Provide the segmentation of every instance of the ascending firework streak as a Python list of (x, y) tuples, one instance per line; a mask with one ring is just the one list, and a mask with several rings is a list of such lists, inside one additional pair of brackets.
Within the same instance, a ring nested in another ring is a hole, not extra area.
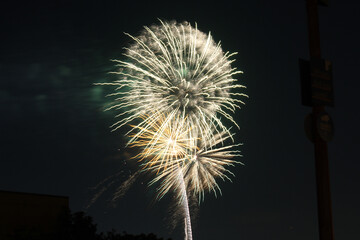
[(120, 119), (111, 127), (115, 130), (127, 124), (132, 124), (132, 129), (126, 134), (130, 136), (129, 145), (133, 147), (139, 147), (143, 150), (136, 156), (140, 161), (144, 171), (154, 172), (155, 176), (150, 185), (159, 182), (158, 195), (159, 199), (171, 190), (176, 193), (180, 204), (184, 206), (186, 234), (186, 239), (192, 239), (190, 216), (188, 206), (188, 194), (198, 197), (200, 202), (204, 197), (204, 191), (221, 192), (215, 178), (230, 179), (228, 176), (233, 174), (225, 168), (239, 162), (231, 159), (240, 155), (232, 148), (238, 145), (223, 145), (227, 139), (233, 140), (231, 131), (220, 118), (226, 119), (239, 127), (231, 115), (243, 102), (236, 98), (247, 95), (233, 91), (245, 87), (237, 83), (233, 76), (241, 72), (231, 67), (233, 53), (223, 52), (220, 43), (216, 44), (210, 34), (204, 34), (187, 23), (166, 22), (160, 21), (160, 25), (145, 27), (142, 33), (137, 37), (126, 34), (135, 42), (126, 49), (125, 56), (127, 60), (112, 60), (118, 63), (119, 71), (113, 72), (121, 77), (112, 83), (103, 83), (99, 85), (113, 85), (117, 87), (115, 92), (109, 96), (115, 96), (115, 100), (109, 109), (121, 110)]

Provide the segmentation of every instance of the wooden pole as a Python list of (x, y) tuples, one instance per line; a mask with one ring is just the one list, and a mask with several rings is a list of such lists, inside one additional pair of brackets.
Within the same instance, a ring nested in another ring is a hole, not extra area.
[[(313, 120), (312, 121), (313, 126), (314, 148), (317, 191), (318, 220), (319, 228), (319, 240), (333, 240), (333, 229), (331, 203), (330, 184), (329, 172), (328, 155), (327, 144), (320, 136), (318, 132), (317, 120), (320, 113), (324, 112), (325, 108), (324, 106), (313, 106), (312, 111)], [(320, 39), (318, 17), (317, 0), (306, 0), (308, 27), (309, 43), (310, 59), (321, 59)]]

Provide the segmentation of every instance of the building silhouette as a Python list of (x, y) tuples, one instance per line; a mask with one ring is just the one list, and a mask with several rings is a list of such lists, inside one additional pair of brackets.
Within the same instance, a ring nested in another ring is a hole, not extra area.
[(69, 198), (64, 196), (56, 196), (40, 194), (26, 193), (6, 191), (0, 191), (0, 240), (13, 240), (30, 239), (43, 240), (58, 239), (61, 235), (69, 215)]

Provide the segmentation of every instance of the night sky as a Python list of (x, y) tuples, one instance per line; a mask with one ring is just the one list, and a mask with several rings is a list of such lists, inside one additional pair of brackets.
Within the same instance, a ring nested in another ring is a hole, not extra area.
[[(137, 179), (124, 196), (113, 206), (109, 200), (117, 187), (136, 171), (137, 162), (129, 161), (132, 151), (125, 148), (124, 131), (111, 132), (109, 127), (114, 121), (115, 111), (104, 112), (105, 105), (112, 100), (104, 96), (114, 90), (110, 87), (92, 85), (97, 82), (110, 82), (115, 77), (107, 73), (115, 69), (110, 59), (122, 59), (123, 48), (131, 42), (124, 32), (136, 35), (146, 26), (158, 23), (158, 19), (196, 22), (202, 32), (211, 32), (216, 42), (221, 40), (224, 51), (238, 52), (234, 66), (245, 72), (237, 78), (248, 87), (245, 91), (250, 97), (236, 115), (236, 121), (242, 128), (235, 131), (243, 156), (240, 160), (246, 165), (231, 169), (236, 175), (232, 182), (221, 182), (223, 196), (215, 198), (212, 193), (206, 195), (199, 208), (193, 207), (193, 234), (195, 240), (236, 239), (253, 240), (318, 239), (317, 211), (313, 145), (304, 134), (303, 119), (312, 109), (301, 105), (298, 58), (309, 59), (305, 4), (305, 0), (289, 1), (246, 0), (242, 1), (168, 1), (165, 5), (152, 1), (66, 1), (55, 0), (51, 1), (2, 1), (0, 8), (0, 140), (0, 190), (69, 196), (71, 212), (86, 211), (98, 225), (99, 231), (117, 230), (135, 234), (152, 232), (163, 238), (183, 239), (182, 219), (173, 230), (171, 195), (158, 202), (154, 201), (156, 194), (155, 187), (147, 187), (148, 177), (144, 176)], [(360, 196), (359, 129), (360, 115), (358, 107), (360, 84), (359, 74), (360, 58), (360, 4), (354, 1), (332, 0), (329, 7), (319, 7), (322, 55), (333, 62), (335, 107), (326, 109), (334, 120), (335, 134), (333, 141), (328, 143), (335, 239), (359, 239)], [(102, 188), (92, 189), (108, 176), (113, 176), (102, 185), (110, 185), (97, 201), (87, 208), (88, 202)]]

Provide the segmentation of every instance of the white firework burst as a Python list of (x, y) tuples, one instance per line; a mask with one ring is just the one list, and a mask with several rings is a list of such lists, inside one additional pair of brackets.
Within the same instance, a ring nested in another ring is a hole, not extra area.
[(199, 198), (199, 202), (204, 199), (204, 194), (206, 190), (209, 192), (213, 192), (216, 196), (218, 191), (221, 195), (221, 189), (217, 182), (217, 178), (224, 180), (222, 181), (228, 180), (231, 182), (229, 175), (234, 176), (232, 172), (227, 169), (227, 167), (242, 163), (233, 159), (237, 157), (241, 157), (240, 151), (233, 149), (242, 144), (224, 145), (224, 141), (232, 136), (225, 136), (224, 132), (213, 135), (215, 136), (216, 142), (204, 140), (200, 138), (196, 138), (195, 145), (192, 149), (194, 151), (189, 155), (189, 159), (185, 163), (183, 167), (183, 172), (185, 183), (189, 192), (194, 196)]
[[(216, 44), (210, 33), (206, 34), (186, 22), (181, 23), (160, 21), (160, 24), (145, 28), (138, 37), (127, 34), (133, 41), (124, 54), (127, 60), (113, 60), (120, 69), (116, 72), (112, 72), (119, 75), (119, 79), (111, 83), (101, 83), (105, 85), (113, 85), (117, 87), (114, 93), (109, 95), (116, 97), (113, 103), (108, 109), (122, 110), (118, 116), (122, 118), (111, 127), (115, 130), (151, 112), (165, 112), (177, 118), (186, 119), (186, 125), (189, 129), (195, 126), (199, 129), (202, 138), (216, 141), (214, 133), (211, 129), (217, 128), (217, 132), (226, 132), (228, 136), (232, 135), (221, 119), (222, 116), (238, 126), (231, 115), (243, 102), (237, 97), (246, 96), (246, 94), (233, 91), (245, 86), (236, 83), (235, 74), (243, 73), (230, 66), (234, 60), (229, 59), (236, 53), (223, 52), (220, 43)], [(158, 116), (152, 115), (136, 125), (145, 131), (157, 120)], [(137, 135), (133, 135), (129, 142), (134, 141), (142, 132), (141, 130)], [(210, 133), (210, 137), (205, 135)]]

